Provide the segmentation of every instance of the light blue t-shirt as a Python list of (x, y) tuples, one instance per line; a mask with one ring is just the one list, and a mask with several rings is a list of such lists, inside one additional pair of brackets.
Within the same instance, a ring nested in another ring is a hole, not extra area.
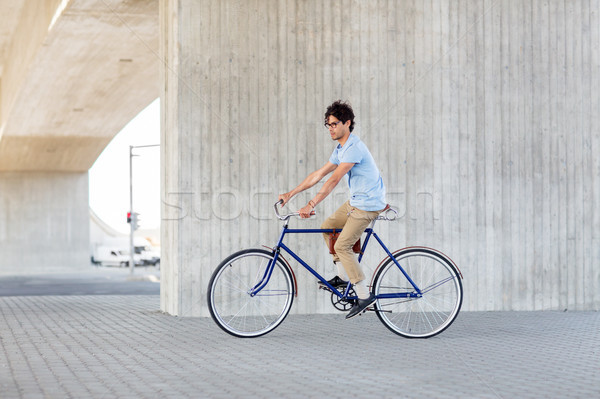
[(385, 187), (379, 171), (371, 154), (365, 144), (354, 134), (350, 134), (349, 138), (343, 147), (338, 144), (330, 157), (329, 161), (337, 165), (341, 163), (353, 163), (355, 164), (346, 175), (346, 180), (350, 190), (350, 205), (362, 210), (369, 211), (378, 211), (384, 209), (386, 205), (385, 194)]

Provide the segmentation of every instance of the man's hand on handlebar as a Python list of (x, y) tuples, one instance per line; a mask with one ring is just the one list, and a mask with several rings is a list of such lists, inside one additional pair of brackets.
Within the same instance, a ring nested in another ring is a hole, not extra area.
[(308, 205), (298, 211), (283, 215), (279, 213), (278, 206), (279, 205), (283, 206), (284, 200), (280, 198), (278, 202), (274, 204), (274, 210), (277, 217), (281, 220), (286, 220), (292, 216), (299, 216), (302, 218), (308, 218), (315, 215), (314, 208), (310, 205)]
[(310, 218), (313, 214), (314, 216), (314, 208), (310, 205), (306, 205), (306, 206), (302, 208), (298, 211), (301, 218), (305, 219), (306, 218)]
[(289, 193), (280, 194), (279, 197), (279, 201), (281, 201), (281, 207), (285, 206), (289, 201), (291, 198), (292, 197), (290, 193), (288, 192)]

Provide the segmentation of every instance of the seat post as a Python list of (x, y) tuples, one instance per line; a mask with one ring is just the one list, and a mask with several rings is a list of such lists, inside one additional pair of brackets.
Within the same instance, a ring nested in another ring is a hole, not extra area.
[(376, 221), (379, 219), (376, 218), (374, 219), (373, 220), (370, 225), (370, 228), (373, 229)]

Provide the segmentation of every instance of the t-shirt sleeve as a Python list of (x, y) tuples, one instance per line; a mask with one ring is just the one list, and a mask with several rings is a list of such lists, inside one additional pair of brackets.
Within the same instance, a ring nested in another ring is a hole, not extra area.
[(329, 160), (332, 163), (336, 165), (339, 165), (340, 163), (338, 156), (338, 152), (336, 148), (332, 153)]
[(339, 158), (338, 164), (341, 163), (360, 163), (363, 157), (363, 155), (357, 145), (352, 145), (348, 148), (347, 148)]

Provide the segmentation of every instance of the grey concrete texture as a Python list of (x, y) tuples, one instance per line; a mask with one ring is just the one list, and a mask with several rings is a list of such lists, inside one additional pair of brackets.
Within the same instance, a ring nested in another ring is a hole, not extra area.
[(89, 264), (90, 259), (88, 177), (88, 173), (35, 172), (0, 172), (0, 276), (63, 272), (69, 271), (75, 273), (83, 271)]
[(135, 0), (131, 1), (47, 0), (41, 1), (12, 0), (0, 2), (2, 21), (0, 28), (0, 74), (2, 78), (0, 89), (0, 171), (87, 172), (112, 138), (138, 113), (159, 96), (157, 77), (159, 58), (155, 55), (158, 48), (158, 1)]
[(156, 398), (207, 397), (211, 398), (264, 397), (291, 398), (321, 397), (444, 398), (583, 398), (600, 397), (600, 312), (463, 312), (449, 329), (436, 337), (424, 340), (405, 339), (388, 331), (372, 312), (346, 322), (343, 313), (328, 315), (291, 315), (273, 332), (257, 339), (237, 339), (221, 331), (210, 318), (173, 317), (159, 311), (159, 295), (125, 296), (28, 296), (0, 298), (0, 395), (3, 399), (22, 398)]
[[(464, 310), (600, 310), (600, 131), (600, 16), (600, 2), (583, 0), (565, 1), (416, 1), (412, 0), (344, 1), (295, 0), (263, 1), (180, 0), (159, 2), (161, 71), (162, 187), (162, 310), (179, 316), (194, 303), (193, 316), (206, 316), (205, 292), (196, 283), (207, 280), (221, 260), (238, 249), (274, 244), (280, 227), (269, 211), (278, 194), (289, 191), (328, 160), (335, 145), (322, 125), (325, 108), (338, 98), (351, 102), (356, 116), (356, 134), (368, 146), (384, 178), (388, 202), (400, 210), (399, 222), (377, 225), (376, 230), (392, 249), (416, 245), (436, 248), (452, 258), (464, 274)], [(319, 237), (294, 237), (286, 242), (303, 257), (314, 254), (312, 266), (324, 268), (332, 263)], [(292, 223), (294, 227), (317, 227), (346, 200), (343, 181), (317, 208), (315, 219)], [(306, 301), (292, 312), (309, 314), (329, 312), (327, 301)], [(322, 187), (320, 183), (296, 197), (289, 205), (295, 211), (308, 203)], [(308, 299), (315, 279), (298, 277), (298, 292)]]

